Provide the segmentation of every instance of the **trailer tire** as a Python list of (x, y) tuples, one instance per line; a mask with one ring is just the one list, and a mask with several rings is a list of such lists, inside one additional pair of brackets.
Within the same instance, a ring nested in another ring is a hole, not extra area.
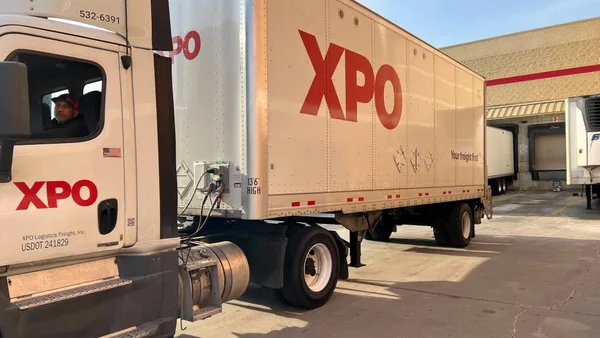
[(449, 247), (451, 243), (450, 242), (449, 236), (446, 228), (444, 227), (439, 227), (435, 226), (437, 227), (433, 227), (433, 231), (435, 240), (437, 245), (441, 247)]
[(391, 235), (394, 230), (394, 226), (392, 220), (384, 215), (381, 219), (379, 223), (372, 229), (367, 230), (365, 234), (365, 239), (370, 240), (382, 242), (388, 241)]
[(467, 203), (458, 203), (451, 211), (447, 224), (447, 228), (450, 242), (453, 247), (460, 248), (467, 247), (470, 243), (473, 232), (474, 222), (472, 209)]
[(494, 182), (494, 189), (495, 195), (502, 195), (503, 191), (502, 192), (502, 187), (501, 180), (499, 179), (495, 179)]
[(311, 309), (317, 308), (325, 304), (331, 297), (337, 285), (339, 266), (339, 253), (335, 239), (328, 231), (317, 226), (309, 227), (295, 227), (289, 232), (284, 267), (284, 283), (281, 291), (288, 303), (296, 307)]

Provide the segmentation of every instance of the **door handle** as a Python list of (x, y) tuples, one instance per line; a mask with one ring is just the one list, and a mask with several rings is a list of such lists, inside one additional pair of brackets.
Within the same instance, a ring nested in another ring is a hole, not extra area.
[(101, 235), (107, 235), (115, 229), (117, 221), (118, 215), (118, 203), (117, 199), (108, 199), (99, 203), (98, 208), (98, 223), (99, 231)]

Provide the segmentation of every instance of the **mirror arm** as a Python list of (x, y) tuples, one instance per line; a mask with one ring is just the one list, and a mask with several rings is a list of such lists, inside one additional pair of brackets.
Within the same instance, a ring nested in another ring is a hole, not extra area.
[(11, 140), (2, 140), (0, 143), (0, 183), (9, 183), (12, 179), (12, 169), (13, 155), (14, 147), (16, 142)]

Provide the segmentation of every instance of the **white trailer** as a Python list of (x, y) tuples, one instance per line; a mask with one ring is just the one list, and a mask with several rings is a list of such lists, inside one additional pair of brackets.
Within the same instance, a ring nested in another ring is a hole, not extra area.
[(576, 97), (566, 99), (566, 138), (567, 142), (566, 146), (567, 162), (567, 185), (580, 185), (585, 188), (587, 203), (587, 209), (592, 209), (592, 203), (593, 195), (600, 196), (600, 95), (592, 95), (588, 96)]
[[(348, 266), (360, 266), (361, 239), (387, 240), (398, 224), (431, 225), (438, 245), (466, 247), (475, 235), (475, 225), (492, 216), (491, 193), (486, 181), (484, 78), (354, 1), (336, 0), (154, 0), (18, 0), (2, 5), (0, 16), (0, 172), (0, 337), (172, 337), (178, 319), (197, 321), (220, 312), (222, 303), (241, 296), (250, 282), (280, 290), (290, 304), (306, 308), (320, 307), (330, 299), (338, 280), (349, 277)], [(334, 222), (350, 230), (350, 243), (320, 225)]]
[(512, 182), (515, 176), (514, 163), (514, 152), (513, 133), (503, 129), (487, 126), (486, 129), (486, 148), (488, 181), (488, 185), (492, 188), (492, 192), (497, 195), (506, 193), (508, 187)]

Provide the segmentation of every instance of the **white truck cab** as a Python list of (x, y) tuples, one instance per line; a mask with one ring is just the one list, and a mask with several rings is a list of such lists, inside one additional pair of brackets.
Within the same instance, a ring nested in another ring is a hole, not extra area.
[[(177, 318), (200, 319), (220, 311), (221, 301), (241, 296), (247, 284), (247, 264), (242, 253), (235, 269), (221, 265), (238, 247), (224, 242), (217, 256), (207, 245), (181, 259), (180, 238), (177, 232), (177, 205), (175, 149), (170, 59), (154, 52), (172, 50), (168, 1), (131, 1), (127, 1), (17, 0), (3, 3), (0, 13), (0, 79), (2, 83), (0, 115), (0, 337), (97, 337), (115, 333), (119, 336), (173, 336)], [(73, 120), (60, 121), (55, 115), (55, 99), (70, 94), (70, 107), (77, 112)], [(232, 273), (240, 283), (223, 291), (223, 278), (231, 278)], [(192, 290), (201, 279), (206, 290)], [(221, 285), (207, 274), (221, 275)], [(97, 26), (75, 25), (64, 20)], [(73, 126), (80, 131), (88, 129), (85, 133), (72, 132)]]

